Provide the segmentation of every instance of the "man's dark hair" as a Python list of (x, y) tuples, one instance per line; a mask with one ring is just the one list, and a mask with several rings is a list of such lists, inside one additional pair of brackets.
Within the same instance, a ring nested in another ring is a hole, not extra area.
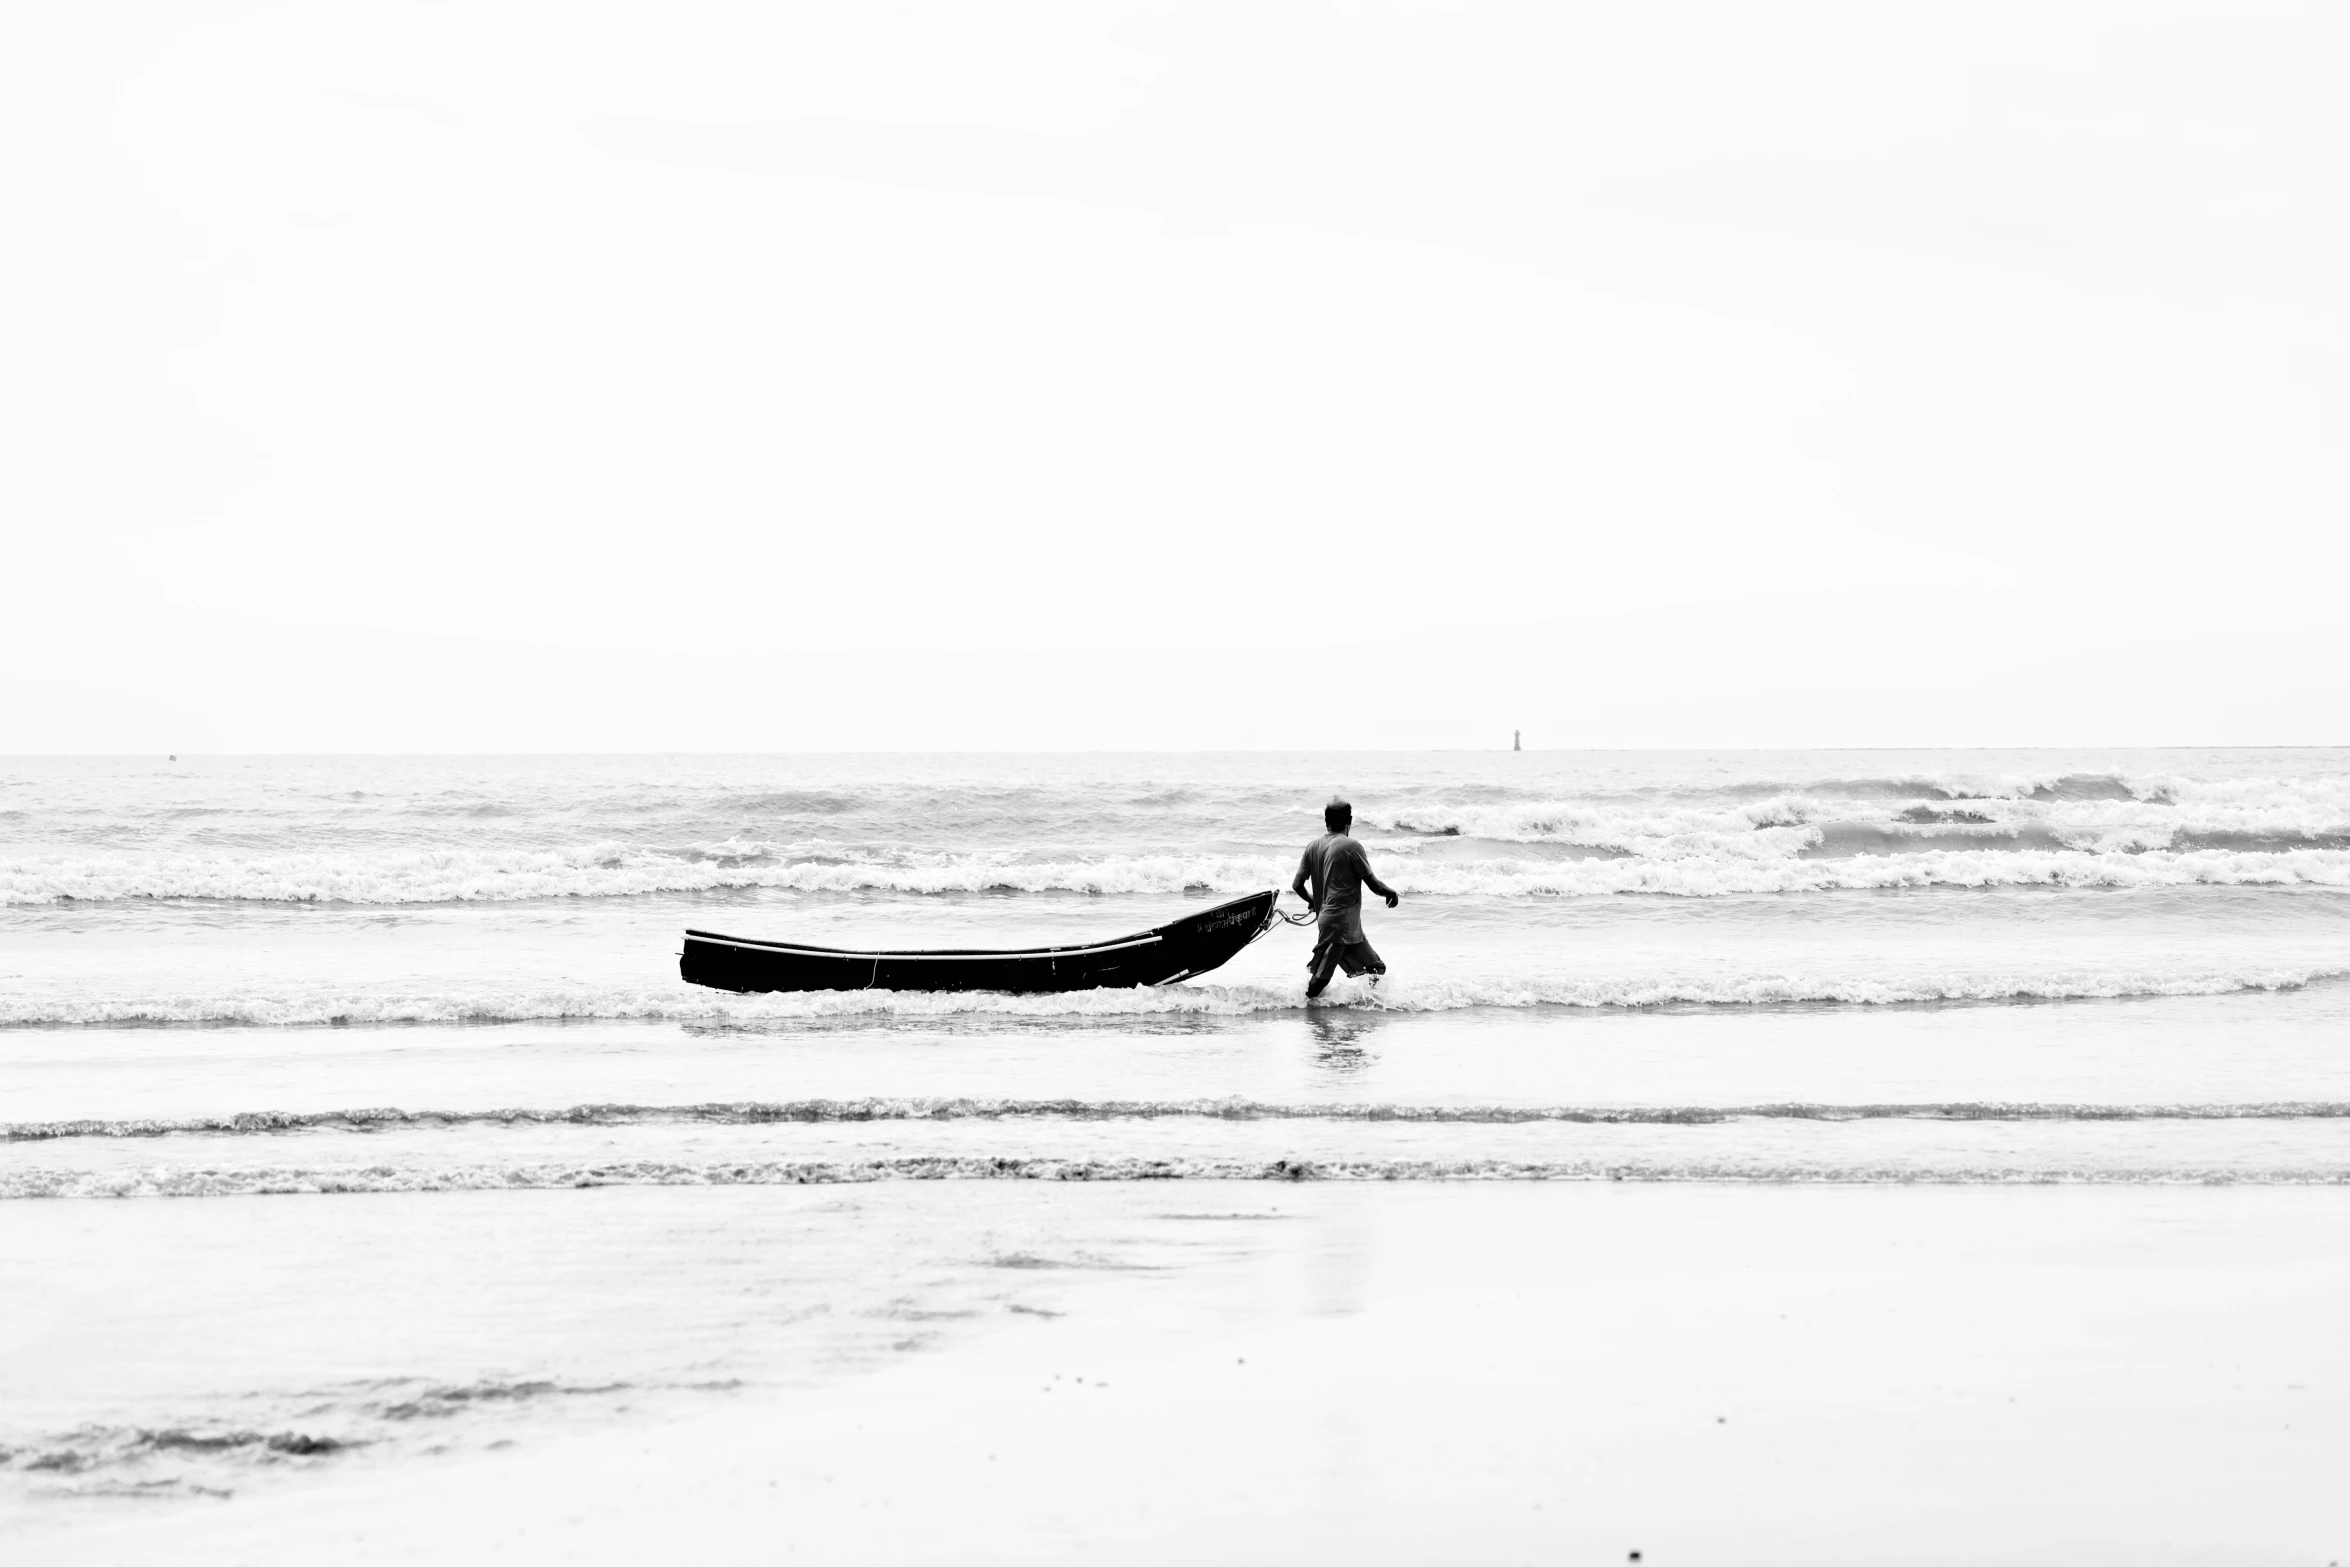
[(1350, 803), (1334, 801), (1325, 807), (1323, 813), (1326, 830), (1333, 833), (1344, 833), (1351, 826), (1352, 816), (1352, 808)]

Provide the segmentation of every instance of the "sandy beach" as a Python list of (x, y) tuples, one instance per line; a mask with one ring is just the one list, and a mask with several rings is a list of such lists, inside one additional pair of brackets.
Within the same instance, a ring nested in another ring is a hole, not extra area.
[[(356, 1453), (275, 1475), (233, 1503), (81, 1504), (99, 1514), (22, 1525), (7, 1553), (23, 1563), (485, 1560), (947, 1562), (1123, 1561), (1643, 1562), (2329, 1562), (2350, 1550), (2340, 1459), (2350, 1448), (2350, 1276), (2339, 1191), (2327, 1188), (1182, 1184), (1137, 1202), (1135, 1188), (971, 1182), (730, 1193), (791, 1223), (806, 1273), (931, 1278), (939, 1309), (839, 1295), (845, 1326), (699, 1414), (648, 1409), (522, 1447), (387, 1466)], [(11, 1206), (10, 1216), (63, 1213), (88, 1247), (272, 1220), (271, 1204), (365, 1228), (379, 1196)], [(496, 1319), (494, 1285), (444, 1276), (353, 1321), (361, 1338), (426, 1311)], [(455, 1222), (477, 1226), (547, 1202), (614, 1200), (654, 1217), (712, 1193), (641, 1191), (487, 1196)], [(643, 1302), (575, 1277), (619, 1313)]]

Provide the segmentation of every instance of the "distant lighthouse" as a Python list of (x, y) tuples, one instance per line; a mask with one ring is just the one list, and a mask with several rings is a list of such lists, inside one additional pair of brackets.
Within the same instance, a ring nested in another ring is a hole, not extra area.
[(1513, 730), (1513, 752), (1522, 750), (1521, 738), (1523, 732), (1518, 730)]

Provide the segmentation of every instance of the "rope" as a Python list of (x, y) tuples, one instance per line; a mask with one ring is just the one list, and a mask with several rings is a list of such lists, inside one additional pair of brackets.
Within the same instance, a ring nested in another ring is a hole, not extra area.
[(1318, 917), (1316, 913), (1310, 912), (1300, 915), (1295, 915), (1284, 912), (1276, 905), (1271, 912), (1271, 917), (1248, 939), (1251, 944), (1269, 932), (1274, 922), (1278, 921), (1294, 926), (1310, 925), (1315, 923)]

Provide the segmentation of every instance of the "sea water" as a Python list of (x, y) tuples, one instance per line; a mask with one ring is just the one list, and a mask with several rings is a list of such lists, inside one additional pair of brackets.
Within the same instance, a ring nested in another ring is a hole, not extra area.
[[(1050, 1313), (1060, 1266), (1157, 1267), (1170, 1243), (1125, 1221), (1179, 1182), (2345, 1183), (2350, 1162), (2350, 751), (708, 757), (14, 759), (0, 764), (0, 1479), (20, 1501), (232, 1491), (265, 1474), (504, 1441), (855, 1368), (983, 1312)], [(675, 978), (685, 928), (840, 946), (1021, 946), (1111, 938), (1289, 878), (1335, 791), (1402, 906), (1365, 915), (1391, 973), (1304, 1002), (1308, 932), (1279, 926), (1221, 970), (1176, 987), (1057, 995), (718, 994)], [(957, 1182), (951, 1226), (911, 1194)], [(1064, 1182), (1110, 1183), (1081, 1204), (1050, 1199)]]

